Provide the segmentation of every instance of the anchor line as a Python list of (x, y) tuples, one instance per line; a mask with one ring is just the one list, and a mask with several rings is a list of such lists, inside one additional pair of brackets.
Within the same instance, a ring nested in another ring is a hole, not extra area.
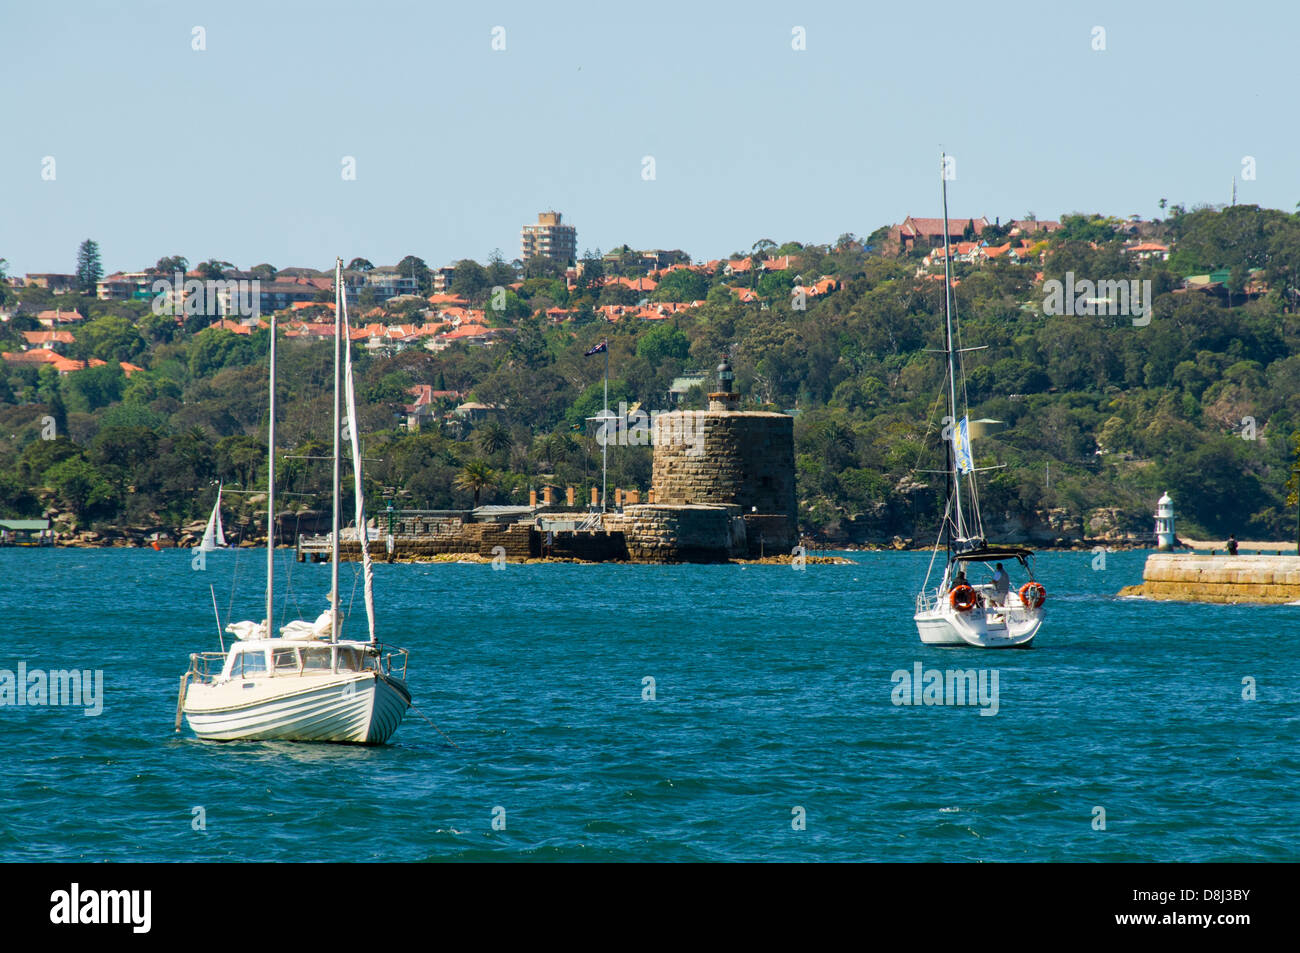
[(460, 746), (458, 745), (443, 732), (432, 720), (413, 704), (410, 704), (409, 707), (423, 718), (445, 739), (455, 748), (459, 750)]

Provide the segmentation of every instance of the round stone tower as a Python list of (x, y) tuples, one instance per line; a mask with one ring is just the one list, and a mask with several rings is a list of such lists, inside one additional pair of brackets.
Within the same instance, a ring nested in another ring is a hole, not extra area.
[(720, 390), (710, 394), (708, 411), (678, 411), (657, 416), (653, 428), (653, 458), (652, 481), (656, 505), (738, 504), (745, 522), (749, 554), (787, 554), (798, 542), (792, 417), (779, 413), (738, 411), (739, 396), (731, 390), (732, 372), (726, 359), (718, 368)]

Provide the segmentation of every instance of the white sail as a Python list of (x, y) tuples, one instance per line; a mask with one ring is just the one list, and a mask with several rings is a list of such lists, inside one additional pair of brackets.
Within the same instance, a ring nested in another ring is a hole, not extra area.
[(217, 497), (200, 545), (200, 549), (206, 552), (210, 552), (217, 548), (225, 548), (227, 544), (224, 535), (220, 514), (221, 488), (219, 484)]
[(376, 641), (373, 593), (373, 570), (368, 541), (369, 534), (361, 529), (367, 525), (365, 521), (361, 455), (354, 388), (350, 338), (345, 293), (340, 295), (344, 362), (344, 384), (347, 418), (347, 427), (353, 463), (354, 481), (355, 518), (362, 556), (364, 597), (370, 642)]

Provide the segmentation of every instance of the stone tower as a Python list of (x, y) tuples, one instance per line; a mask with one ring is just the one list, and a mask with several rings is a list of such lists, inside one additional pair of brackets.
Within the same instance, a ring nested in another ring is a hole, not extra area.
[(656, 505), (711, 505), (738, 506), (745, 525), (748, 554), (788, 554), (798, 541), (792, 417), (782, 413), (738, 411), (739, 396), (733, 391), (733, 372), (725, 358), (718, 368), (718, 391), (709, 394), (708, 411), (678, 411), (658, 416), (654, 421), (652, 482)]

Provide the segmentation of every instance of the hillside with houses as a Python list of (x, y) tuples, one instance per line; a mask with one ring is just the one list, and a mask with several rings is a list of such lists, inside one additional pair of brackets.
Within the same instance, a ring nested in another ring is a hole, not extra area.
[[(608, 341), (610, 405), (653, 410), (703, 407), (718, 360), (728, 354), (745, 406), (794, 413), (801, 519), (807, 537), (828, 544), (904, 543), (927, 536), (940, 516), (943, 490), (926, 471), (938, 462), (936, 403), (946, 253), (965, 343), (983, 348), (965, 356), (971, 415), (989, 422), (978, 464), (999, 467), (984, 480), (984, 507), (999, 538), (1063, 546), (1088, 540), (1141, 541), (1154, 499), (1169, 490), (1191, 534), (1287, 538), (1295, 533), (1295, 465), (1300, 417), (1300, 353), (1296, 313), (1300, 218), (1251, 205), (1191, 210), (1173, 206), (1163, 221), (1071, 214), (1055, 220), (952, 217), (946, 246), (942, 219), (916, 217), (824, 245), (762, 240), (727, 257), (696, 260), (681, 250), (620, 248), (579, 254), (560, 217), (525, 229), (525, 241), (573, 251), (432, 267), (413, 255), (387, 267), (354, 257), (342, 273), (358, 367), (372, 498), (432, 509), (527, 502), (530, 490), (598, 483), (601, 453), (590, 420), (602, 407), (604, 360), (584, 353), (601, 340)], [(328, 472), (315, 460), (327, 444), (335, 300), (332, 268), (186, 261), (175, 255), (134, 272), (4, 275), (0, 289), (0, 517), (53, 516), (64, 538), (98, 541), (180, 531), (207, 513), (220, 480), (249, 538), (257, 534), (256, 490), (264, 478), (267, 344), (272, 320), (281, 338), (280, 449), (292, 507), (313, 511), (328, 494)], [(1149, 287), (1145, 322), (1103, 295), (1084, 296), (1064, 314), (1047, 305), (1053, 281), (1064, 287)], [(649, 487), (649, 448), (621, 445), (610, 452), (610, 485), (643, 492)], [(98, 261), (97, 248), (82, 247), (82, 264)]]

